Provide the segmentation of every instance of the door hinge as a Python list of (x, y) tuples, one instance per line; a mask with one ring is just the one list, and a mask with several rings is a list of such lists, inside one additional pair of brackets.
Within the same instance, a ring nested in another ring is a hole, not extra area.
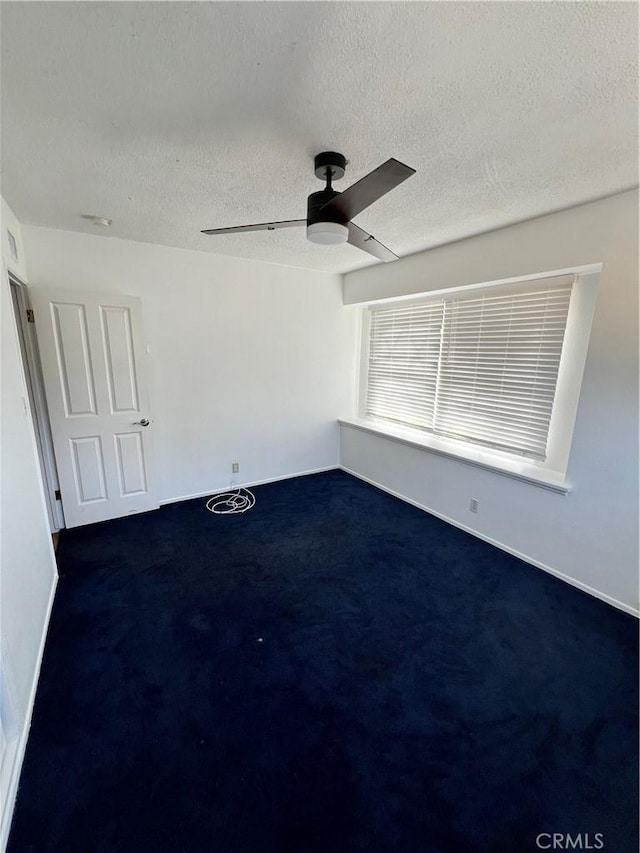
[(56, 489), (54, 494), (55, 498), (57, 501), (61, 501), (61, 491), (58, 489)]
[(30, 323), (35, 323), (35, 318), (33, 309), (26, 309), (27, 322)]

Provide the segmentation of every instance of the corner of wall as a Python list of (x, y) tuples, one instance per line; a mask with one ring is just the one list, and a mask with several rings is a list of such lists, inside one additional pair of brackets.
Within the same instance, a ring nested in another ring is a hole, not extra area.
[(25, 752), (40, 669), (57, 581), (57, 572), (50, 532), (34, 431), (30, 418), (27, 391), (7, 271), (26, 282), (26, 269), (19, 222), (2, 198), (1, 211), (2, 241), (2, 265), (0, 281), (2, 366), (2, 428), (1, 432), (2, 488), (0, 493), (2, 536), (2, 583), (0, 587), (0, 603), (3, 653), (0, 665), (11, 689), (6, 691), (12, 703), (3, 707), (3, 719), (10, 715), (12, 723), (10, 734), (5, 743), (0, 778), (0, 851), (6, 848), (21, 768)]

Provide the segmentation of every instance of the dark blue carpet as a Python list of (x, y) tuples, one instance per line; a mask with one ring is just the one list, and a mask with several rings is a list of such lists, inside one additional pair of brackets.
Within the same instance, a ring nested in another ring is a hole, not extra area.
[(339, 471), (258, 487), (256, 507), (246, 515), (223, 518), (206, 513), (202, 499), (169, 506), (155, 512), (62, 533), (59, 552), (61, 573), (9, 847), (10, 853), (141, 853), (442, 853), (535, 851), (540, 832), (602, 833), (606, 852), (637, 853), (638, 746), (637, 621), (498, 550)]

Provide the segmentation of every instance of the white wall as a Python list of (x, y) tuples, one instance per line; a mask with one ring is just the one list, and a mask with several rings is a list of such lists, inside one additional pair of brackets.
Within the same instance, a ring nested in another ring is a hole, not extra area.
[[(0, 849), (4, 849), (26, 740), (44, 640), (57, 576), (31, 417), (8, 282), (3, 272), (0, 290), (1, 372), (0, 464), (0, 627), (4, 689), (2, 697), (3, 719), (11, 735), (0, 773)], [(2, 263), (23, 280), (28, 277), (20, 238), (20, 226), (7, 205), (2, 200)], [(10, 255), (6, 237), (7, 227), (11, 229), (18, 243), (18, 264)]]
[[(345, 275), (344, 300), (348, 304), (595, 263), (603, 262), (600, 284), (567, 476), (574, 489), (569, 495), (558, 494), (450, 459), (342, 426), (341, 465), (511, 551), (630, 611), (638, 610), (638, 191), (632, 191), (412, 256), (389, 265), (377, 265)], [(471, 497), (480, 501), (478, 516), (468, 512)]]
[[(150, 374), (154, 441), (161, 501), (212, 492), (227, 487), (232, 477), (238, 483), (250, 483), (338, 465), (339, 431), (335, 418), (350, 405), (355, 367), (357, 310), (343, 308), (340, 276), (117, 239), (34, 227), (23, 227), (31, 285), (126, 293), (141, 298), (146, 336), (151, 352)], [(240, 462), (240, 474), (231, 475), (231, 462)]]

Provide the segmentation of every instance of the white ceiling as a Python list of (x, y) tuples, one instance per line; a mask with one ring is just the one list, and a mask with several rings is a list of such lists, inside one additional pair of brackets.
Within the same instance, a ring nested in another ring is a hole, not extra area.
[[(306, 216), (306, 195), (323, 187), (313, 174), (312, 155), (324, 150), (341, 151), (350, 162), (340, 190), (392, 156), (416, 168), (418, 173), (355, 219), (400, 256), (637, 185), (637, 91), (638, 11), (636, 3), (262, 2), (2, 2), (2, 193), (22, 222), (343, 273), (376, 260), (350, 246), (318, 247), (305, 240), (304, 228), (218, 237), (200, 236), (200, 229)], [(114, 219), (111, 229), (100, 231), (80, 216), (93, 213)]]

